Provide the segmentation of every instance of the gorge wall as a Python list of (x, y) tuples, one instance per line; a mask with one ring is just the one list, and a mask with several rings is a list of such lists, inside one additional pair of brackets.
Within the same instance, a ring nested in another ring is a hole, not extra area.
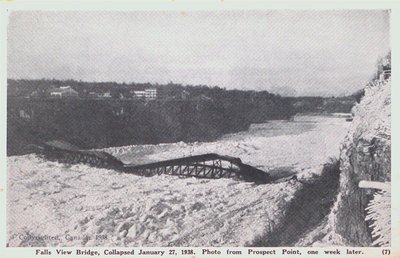
[(365, 221), (365, 209), (371, 199), (374, 190), (364, 189), (359, 188), (358, 184), (361, 180), (385, 182), (391, 182), (391, 79), (387, 81), (377, 81), (365, 89), (365, 94), (360, 103), (353, 108), (354, 119), (347, 136), (342, 146), (340, 160), (341, 177), (340, 180), (340, 190), (337, 201), (330, 216), (334, 233), (330, 235), (328, 241), (351, 246), (371, 246), (373, 240), (371, 236), (369, 227)]
[(211, 141), (224, 134), (247, 130), (251, 123), (264, 122), (271, 119), (287, 119), (294, 114), (289, 102), (282, 98), (272, 97), (264, 100), (254, 100), (240, 99), (236, 101), (215, 101), (210, 99), (142, 101), (111, 99), (107, 100), (85, 99), (45, 99), (9, 98), (7, 108), (7, 155), (17, 155), (26, 153), (28, 144), (39, 144), (51, 140), (63, 140), (85, 149), (99, 148), (138, 144), (154, 144), (183, 141), (187, 142), (200, 141)]

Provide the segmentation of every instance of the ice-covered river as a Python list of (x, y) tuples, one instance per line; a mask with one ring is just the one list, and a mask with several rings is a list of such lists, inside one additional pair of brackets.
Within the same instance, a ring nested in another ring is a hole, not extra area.
[(328, 156), (337, 156), (339, 142), (343, 138), (349, 124), (343, 117), (325, 116), (296, 116), (291, 121), (283, 120), (277, 120), (259, 124), (252, 124), (248, 130), (246, 131), (225, 135), (218, 140), (213, 142), (179, 143), (173, 143), (153, 145), (140, 145), (110, 148), (104, 150), (118, 157), (127, 163), (140, 164), (167, 159), (214, 152), (223, 155), (228, 155), (238, 157), (244, 162), (267, 171), (272, 168), (283, 167), (290, 167), (297, 170), (318, 165), (326, 161)]
[[(112, 170), (94, 168), (83, 165), (68, 165), (43, 160), (32, 154), (28, 155), (8, 157), (8, 197), (7, 201), (8, 227), (8, 245), (13, 246), (167, 246), (243, 246), (264, 235), (279, 222), (285, 208), (295, 192), (302, 186), (285, 182), (277, 184), (256, 185), (231, 179), (211, 179), (181, 178), (164, 175), (147, 178), (126, 174), (122, 174)], [(345, 136), (349, 123), (342, 117), (298, 116), (292, 121), (272, 121), (267, 123), (252, 125), (248, 131), (227, 135), (214, 142), (198, 143), (182, 143), (116, 147), (105, 150), (127, 162), (136, 164), (211, 152), (238, 157), (244, 162), (274, 174), (288, 172), (297, 173), (299, 178), (306, 178), (320, 173), (323, 165), (329, 158), (338, 156), (340, 143)], [(54, 235), (55, 239), (43, 238)]]

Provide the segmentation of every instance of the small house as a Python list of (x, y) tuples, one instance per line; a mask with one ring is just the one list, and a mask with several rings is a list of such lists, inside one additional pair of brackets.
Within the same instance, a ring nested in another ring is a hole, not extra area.
[(101, 94), (99, 94), (99, 97), (104, 98), (111, 98), (112, 96), (110, 91), (106, 91), (108, 92), (105, 92)]
[(61, 87), (53, 89), (50, 92), (50, 96), (53, 97), (57, 97), (61, 98), (68, 97), (78, 97), (79, 93), (69, 86), (61, 86)]

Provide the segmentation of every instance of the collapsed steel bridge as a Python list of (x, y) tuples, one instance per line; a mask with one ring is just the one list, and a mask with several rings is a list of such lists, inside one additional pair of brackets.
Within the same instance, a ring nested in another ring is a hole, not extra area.
[(114, 169), (123, 172), (147, 177), (150, 176), (165, 174), (184, 177), (211, 178), (209, 179), (229, 178), (262, 184), (271, 182), (271, 178), (269, 174), (252, 166), (242, 163), (241, 159), (239, 158), (211, 153), (191, 156), (139, 165), (131, 164), (125, 164), (117, 158), (106, 152), (86, 150), (82, 150), (68, 143), (57, 141), (52, 141), (39, 146), (33, 145), (35, 151), (50, 160), (55, 160), (64, 163), (72, 164), (83, 163), (96, 167)]
[(173, 159), (141, 165), (124, 165), (124, 172), (138, 174), (144, 176), (149, 176), (165, 174), (190, 177), (207, 178), (217, 179), (218, 178), (232, 178), (259, 183), (265, 183), (270, 182), (270, 178), (268, 174), (263, 171), (249, 165), (245, 164), (238, 158), (220, 155), (213, 153), (185, 157), (183, 158)]

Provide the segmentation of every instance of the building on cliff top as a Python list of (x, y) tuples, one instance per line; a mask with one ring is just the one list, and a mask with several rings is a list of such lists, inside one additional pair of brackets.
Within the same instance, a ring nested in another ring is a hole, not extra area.
[(79, 93), (70, 87), (72, 86), (61, 86), (61, 87), (53, 89), (50, 92), (50, 96), (53, 97), (57, 97), (61, 98), (68, 97), (78, 97)]

